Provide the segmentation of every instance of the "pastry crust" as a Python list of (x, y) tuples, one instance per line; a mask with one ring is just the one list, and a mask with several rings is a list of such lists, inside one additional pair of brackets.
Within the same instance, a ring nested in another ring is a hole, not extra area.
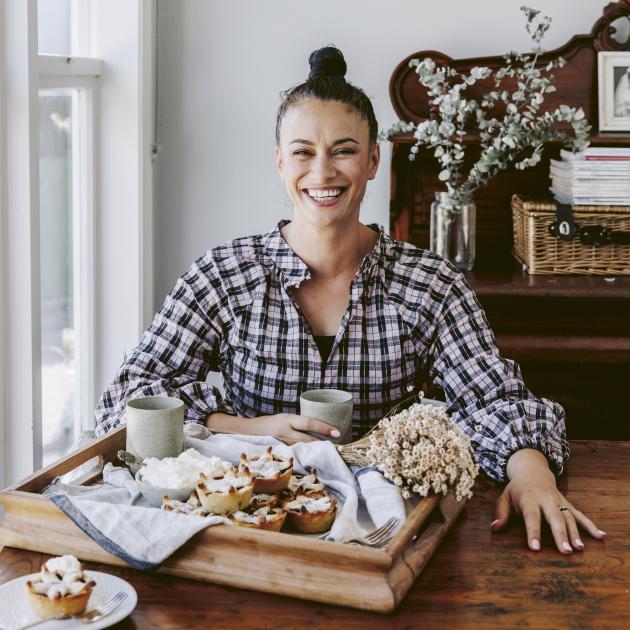
[(241, 454), (239, 468), (240, 471), (250, 471), (254, 476), (254, 492), (259, 493), (274, 494), (286, 488), (291, 478), (293, 467), (293, 458), (285, 458), (273, 453), (270, 445), (264, 454), (257, 457), (248, 458), (244, 453)]
[(248, 472), (236, 472), (208, 478), (201, 472), (196, 490), (196, 494), (202, 508), (206, 511), (221, 515), (240, 510), (250, 505), (254, 486), (252, 475)]
[(285, 521), (287, 512), (280, 508), (266, 506), (253, 511), (238, 511), (228, 515), (228, 518), (233, 521), (236, 526), (260, 529), (271, 531), (280, 531)]
[(44, 619), (57, 619), (72, 615), (78, 615), (85, 611), (90, 597), (96, 583), (85, 575), (82, 566), (74, 556), (66, 556), (49, 559), (42, 567), (39, 575), (26, 582), (25, 586), (28, 600), (35, 613)]
[(287, 499), (283, 501), (282, 506), (287, 512), (287, 523), (296, 531), (302, 533), (320, 533), (328, 530), (332, 525), (336, 516), (337, 502), (329, 493), (324, 492), (317, 496), (299, 495), (292, 499)]
[(79, 593), (65, 596), (54, 599), (49, 599), (47, 595), (34, 592), (29, 586), (32, 582), (27, 583), (27, 597), (32, 608), (35, 613), (44, 619), (59, 619), (71, 615), (77, 615), (83, 613), (86, 608), (94, 586), (95, 582), (88, 582), (85, 589)]

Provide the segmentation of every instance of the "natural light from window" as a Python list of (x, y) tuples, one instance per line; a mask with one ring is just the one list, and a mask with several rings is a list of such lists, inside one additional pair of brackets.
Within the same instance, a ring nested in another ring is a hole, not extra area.
[(42, 360), (42, 432), (43, 464), (49, 463), (67, 452), (74, 439), (76, 378), (75, 362), (74, 283), (73, 156), (73, 133), (76, 107), (72, 104), (78, 98), (77, 89), (65, 94), (40, 92), (40, 216)]
[[(39, 91), (40, 119), (39, 141), (40, 217), (41, 303), (42, 425), (42, 456), (44, 466), (67, 453), (76, 436), (76, 429), (80, 427), (75, 349), (76, 330), (75, 305), (78, 300), (78, 283), (74, 275), (76, 221), (75, 210), (78, 206), (74, 197), (78, 178), (74, 172), (76, 160), (73, 149), (77, 144), (79, 91), (75, 89), (56, 89)], [(72, 0), (38, 0), (38, 54), (72, 55)]]
[(71, 0), (38, 0), (38, 54), (71, 55), (72, 51), (72, 39)]

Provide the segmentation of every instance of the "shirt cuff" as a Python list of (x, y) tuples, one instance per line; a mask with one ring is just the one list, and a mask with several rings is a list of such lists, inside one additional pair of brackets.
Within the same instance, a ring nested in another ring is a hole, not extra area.
[(185, 423), (193, 422), (205, 425), (208, 416), (214, 413), (224, 413), (228, 415), (236, 415), (233, 405), (227, 400), (223, 396), (220, 390), (216, 387), (210, 388), (211, 395), (204, 399), (196, 399), (191, 406), (186, 406), (185, 411)]

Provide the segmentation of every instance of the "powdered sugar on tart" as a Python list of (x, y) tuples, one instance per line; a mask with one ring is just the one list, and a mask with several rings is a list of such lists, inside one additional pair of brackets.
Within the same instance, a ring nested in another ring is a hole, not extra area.
[(202, 507), (193, 505), (189, 502), (183, 502), (176, 500), (168, 499), (168, 497), (164, 497), (161, 509), (165, 511), (173, 512), (182, 514), (200, 516), (204, 517), (209, 515), (208, 511), (204, 510)]
[(250, 504), (254, 487), (253, 476), (247, 472), (232, 472), (227, 474), (214, 477), (207, 477), (202, 473), (199, 478), (196, 490), (198, 499), (204, 509), (215, 514), (224, 514), (242, 509)]
[(267, 506), (251, 511), (236, 511), (228, 516), (235, 524), (241, 526), (274, 531), (280, 531), (286, 517), (286, 513), (283, 509)]
[(317, 477), (317, 470), (313, 468), (310, 474), (302, 476), (293, 475), (288, 484), (288, 489), (294, 494), (305, 494), (309, 495), (316, 494), (321, 494), (325, 489), (324, 484), (319, 481)]
[(248, 458), (243, 452), (240, 459), (239, 470), (251, 472), (255, 476), (254, 485), (254, 491), (258, 493), (275, 493), (287, 487), (292, 473), (293, 459), (279, 456), (273, 453), (270, 446), (261, 456)]
[(282, 507), (287, 511), (287, 521), (294, 530), (304, 533), (318, 533), (329, 530), (335, 518), (337, 503), (329, 494), (325, 492), (316, 496), (305, 495), (301, 494), (286, 500), (282, 503)]
[(276, 507), (279, 503), (279, 497), (277, 494), (263, 493), (254, 493), (252, 497), (251, 508), (256, 509), (267, 506), (272, 507)]
[(34, 611), (42, 618), (51, 619), (73, 614), (78, 614), (84, 611), (95, 584), (96, 583), (84, 574), (81, 563), (73, 555), (66, 555), (61, 557), (51, 558), (43, 565), (39, 574), (33, 579), (26, 582), (27, 596)]
[(292, 501), (288, 501), (283, 504), (284, 509), (299, 511), (304, 509), (308, 512), (313, 513), (326, 512), (332, 509), (335, 501), (330, 495), (326, 494), (318, 497), (312, 497), (304, 495), (299, 495)]

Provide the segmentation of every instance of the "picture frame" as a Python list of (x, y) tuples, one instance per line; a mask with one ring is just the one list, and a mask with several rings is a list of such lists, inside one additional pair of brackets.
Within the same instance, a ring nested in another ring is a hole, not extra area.
[(599, 131), (630, 132), (630, 52), (616, 51), (612, 52), (598, 52), (598, 87)]

